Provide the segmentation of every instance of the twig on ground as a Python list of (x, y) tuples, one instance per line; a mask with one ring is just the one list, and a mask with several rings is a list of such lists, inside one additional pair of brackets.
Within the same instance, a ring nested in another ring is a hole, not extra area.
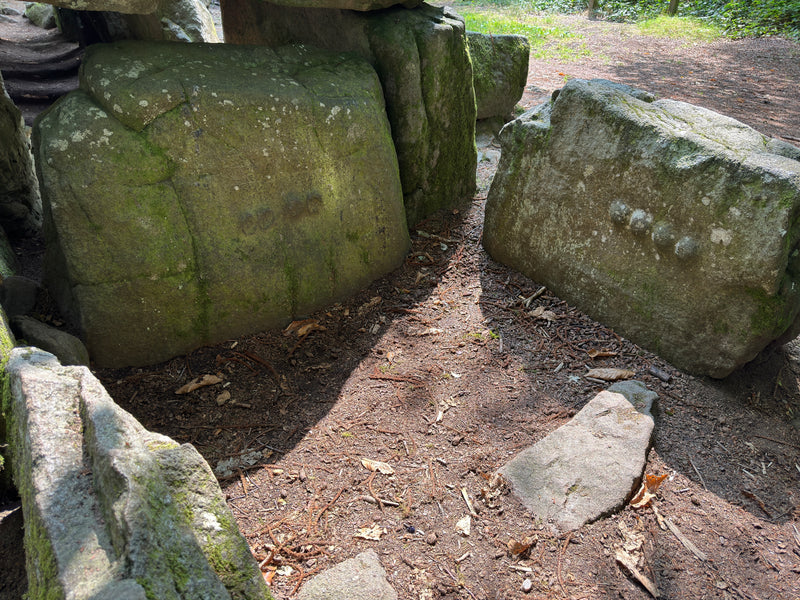
[(563, 581), (562, 574), (562, 565), (563, 557), (565, 553), (566, 549), (570, 542), (573, 532), (569, 532), (558, 554), (557, 569), (557, 577), (561, 590), (565, 597), (568, 596), (565, 585)]
[(705, 490), (709, 490), (708, 489), (702, 476), (700, 472), (693, 461), (691, 457), (687, 455), (687, 457), (694, 470), (698, 476), (702, 485)]

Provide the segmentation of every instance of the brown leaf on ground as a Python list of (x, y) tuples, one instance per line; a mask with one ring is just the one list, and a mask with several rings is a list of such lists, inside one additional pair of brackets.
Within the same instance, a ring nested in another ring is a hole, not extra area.
[(216, 375), (206, 374), (197, 378), (196, 378), (179, 388), (175, 393), (180, 395), (187, 394), (200, 388), (220, 383), (224, 380)]

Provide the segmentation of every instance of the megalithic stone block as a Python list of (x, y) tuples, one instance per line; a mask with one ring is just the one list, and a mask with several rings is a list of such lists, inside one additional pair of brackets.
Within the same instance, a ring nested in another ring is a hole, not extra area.
[(474, 193), (477, 156), (475, 133), (476, 108), (471, 64), (463, 19), (447, 8), (438, 8), (425, 4), (413, 9), (398, 7), (372, 12), (281, 6), (258, 0), (221, 0), (225, 43), (277, 46), (292, 42), (300, 42), (337, 51), (358, 53), (372, 64), (380, 77), (398, 159), (408, 222), (412, 225), (440, 209), (453, 207)]
[(365, 60), (296, 45), (275, 49), (212, 44), (120, 42), (89, 47), (82, 67), (81, 89), (60, 100), (35, 123), (34, 136), (45, 207), (46, 281), (64, 313), (80, 328), (94, 362), (104, 366), (152, 364), (207, 344), (277, 326), (352, 294), (402, 264), (409, 245), (397, 163), (377, 75)]
[(762, 135), (738, 121), (703, 108), (670, 100), (652, 101), (651, 95), (605, 81), (571, 80), (551, 103), (535, 108), (509, 124), (501, 132), (502, 158), (487, 200), (483, 244), (496, 260), (514, 267), (595, 318), (687, 371), (722, 378), (749, 361), (772, 340), (796, 335), (800, 295), (800, 148)]

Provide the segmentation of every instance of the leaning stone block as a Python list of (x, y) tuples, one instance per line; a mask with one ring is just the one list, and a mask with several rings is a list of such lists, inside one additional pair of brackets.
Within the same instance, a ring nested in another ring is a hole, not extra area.
[(800, 298), (800, 148), (764, 136), (733, 119), (696, 106), (669, 100), (650, 101), (651, 96), (611, 82), (572, 80), (560, 92), (552, 105), (539, 106), (506, 126), (501, 132), (502, 158), (487, 201), (483, 243), (494, 259), (516, 268), (627, 337), (690, 372), (722, 378), (751, 359), (775, 338), (796, 335)]
[(14, 478), (21, 497), (25, 523), (25, 546), (30, 598), (141, 600), (149, 599), (264, 600), (271, 598), (258, 568), (208, 465), (190, 444), (179, 445), (168, 437), (145, 430), (130, 414), (117, 407), (97, 380), (85, 367), (62, 367), (52, 355), (33, 348), (16, 348), (7, 366), (10, 388), (3, 408), (9, 420), (9, 441), (13, 456)]
[(520, 35), (493, 35), (467, 31), (472, 66), (478, 119), (484, 119), (494, 117), (509, 117), (522, 96), (527, 82), (530, 51), (530, 47), (527, 37)]
[[(39, 230), (41, 224), (41, 202), (29, 143), (21, 113), (6, 92), (3, 80), (0, 73), (0, 149), (0, 224), (10, 232), (23, 233)], [(4, 234), (0, 234), (3, 249), (7, 246)], [(8, 262), (4, 258), (7, 253), (4, 249), (2, 263)], [(10, 274), (4, 272), (3, 276)]]
[(64, 313), (79, 325), (93, 359), (102, 366), (156, 363), (201, 345), (276, 326), (349, 295), (400, 265), (409, 245), (397, 165), (377, 76), (363, 59), (295, 46), (275, 49), (221, 45), (122, 42), (88, 48), (81, 76), (82, 90), (68, 95), (36, 121), (34, 135), (45, 205), (46, 280)]
[(408, 222), (413, 225), (438, 210), (454, 206), (474, 193), (477, 156), (475, 144), (475, 103), (470, 62), (463, 19), (447, 8), (436, 8), (426, 4), (414, 9), (395, 7), (382, 11), (364, 13), (342, 10), (280, 6), (259, 0), (222, 0), (225, 43), (278, 45), (300, 42), (337, 51), (355, 52), (370, 62), (375, 68), (381, 80), (398, 159)]

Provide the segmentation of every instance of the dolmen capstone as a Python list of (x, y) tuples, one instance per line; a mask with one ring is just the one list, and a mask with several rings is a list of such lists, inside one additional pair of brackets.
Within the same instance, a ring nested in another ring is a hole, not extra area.
[[(375, 67), (382, 83), (387, 111), (397, 152), (408, 223), (413, 225), (438, 210), (454, 207), (474, 193), (477, 158), (475, 139), (476, 110), (472, 70), (463, 19), (449, 9), (422, 4), (412, 9), (396, 6), (377, 11), (360, 11), (321, 7), (329, 4), (323, 0), (297, 0), (286, 6), (255, 0), (221, 0), (225, 43), (276, 46), (298, 42), (339, 52), (355, 52)], [(344, 5), (352, 0), (340, 0)]]
[(539, 106), (506, 125), (501, 133), (502, 158), (487, 200), (483, 245), (494, 258), (521, 271), (604, 324), (689, 372), (721, 378), (748, 361), (774, 339), (796, 335), (800, 296), (800, 225), (800, 148), (764, 136), (735, 120), (703, 108), (672, 100), (654, 100), (649, 94), (605, 81), (571, 80), (551, 103)]
[(357, 57), (321, 51), (298, 45), (277, 48), (145, 42), (119, 42), (88, 47), (80, 77), (81, 89), (62, 98), (35, 122), (34, 138), (45, 213), (45, 280), (65, 316), (80, 329), (92, 357), (100, 367), (156, 363), (202, 345), (280, 325), (350, 294), (400, 265), (409, 246), (398, 167), (378, 78), (369, 63)]
[(527, 82), (530, 52), (530, 45), (527, 37), (520, 35), (496, 35), (467, 31), (468, 42), (473, 68), (473, 79), (476, 99), (477, 119), (485, 119), (495, 117), (506, 118), (510, 116), (523, 94)]

